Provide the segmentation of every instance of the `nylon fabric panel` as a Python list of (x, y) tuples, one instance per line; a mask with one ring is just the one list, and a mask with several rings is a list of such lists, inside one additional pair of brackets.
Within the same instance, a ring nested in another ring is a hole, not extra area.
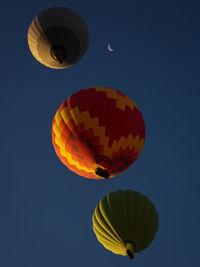
[[(72, 153), (70, 165), (77, 165), (79, 170), (81, 163), (86, 165), (89, 173), (93, 172), (95, 179), (102, 178), (95, 174), (95, 169), (99, 166), (108, 170), (111, 178), (124, 171), (131, 166), (138, 157), (142, 150), (145, 138), (145, 125), (141, 113), (133, 101), (122, 93), (111, 88), (99, 87), (95, 87), (82, 90), (72, 95), (62, 103), (55, 116), (55, 120), (59, 129), (53, 128), (52, 130), (58, 135), (60, 140), (56, 139), (57, 145), (63, 148), (63, 142), (68, 143), (65, 148), (68, 153)], [(78, 156), (81, 162), (73, 163), (72, 160), (79, 161)], [(135, 120), (135, 125), (129, 122)], [(62, 152), (62, 157), (67, 154)], [(132, 120), (126, 120), (130, 117)], [(68, 137), (64, 138), (66, 134)]]
[(119, 206), (118, 200), (118, 198), (116, 202), (115, 194), (113, 192), (106, 197), (102, 199), (102, 203), (103, 203), (108, 215), (112, 214), (112, 222), (116, 229), (118, 234), (123, 242), (124, 239), (124, 231), (122, 219), (122, 215), (120, 211), (121, 211), (121, 202)]
[(120, 248), (120, 245), (111, 244), (108, 242), (103, 238), (102, 239), (100, 235), (97, 235), (97, 238), (100, 243), (107, 249), (111, 251), (116, 254), (126, 255), (125, 254), (124, 252), (125, 248), (124, 250)]
[[(147, 216), (150, 211), (151, 213), (151, 204), (146, 197), (142, 196), (143, 200), (142, 205), (142, 209), (141, 206), (141, 202), (138, 203), (139, 207), (138, 209), (141, 209), (141, 213), (139, 213), (139, 217), (135, 226), (135, 237), (137, 240), (137, 245), (136, 243), (137, 249), (138, 251), (142, 250), (146, 248), (147, 244), (149, 244), (149, 241), (145, 235), (145, 229), (146, 221), (145, 221)], [(142, 228), (142, 223), (145, 226), (143, 227)]]
[(103, 214), (101, 210), (99, 206), (99, 204), (95, 210), (95, 213), (96, 219), (99, 224), (105, 231), (109, 232), (109, 233), (115, 241), (120, 242), (121, 242), (121, 239), (116, 230), (108, 220), (104, 213)]
[[(72, 134), (72, 128), (71, 126), (71, 131), (68, 126), (70, 125), (69, 122), (66, 125), (62, 119), (62, 112), (61, 114), (58, 110), (55, 117), (55, 119), (54, 124), (52, 128), (53, 130), (56, 134), (59, 139), (59, 140), (57, 138), (57, 146), (59, 141), (61, 142), (63, 141), (63, 145), (58, 145), (67, 152), (68, 150), (72, 154), (72, 158), (74, 156), (78, 157), (83, 160), (83, 158), (86, 160), (85, 165), (91, 165), (93, 168), (94, 160), (91, 160), (92, 156), (90, 152), (87, 148), (84, 143), (81, 143), (77, 137), (77, 135), (75, 137), (74, 133), (77, 134), (75, 131), (74, 130)], [(79, 153), (79, 148), (82, 151), (80, 152)], [(57, 121), (58, 123), (58, 124), (56, 123)], [(59, 135), (58, 133), (59, 130)], [(72, 151), (71, 149), (72, 147)]]
[[(52, 128), (52, 141), (55, 148), (57, 154), (63, 163), (69, 168), (74, 171), (75, 170), (81, 174), (85, 176), (85, 175), (92, 176), (92, 178), (97, 178), (93, 174), (93, 166), (94, 162), (90, 152), (85, 145), (85, 144), (80, 142), (78, 138), (78, 133), (72, 126), (72, 118), (69, 113), (65, 106), (65, 110), (62, 110), (62, 112), (58, 109), (54, 118)], [(81, 153), (75, 149), (76, 148), (81, 148)], [(89, 166), (86, 168), (84, 167)], [(73, 129), (73, 134), (72, 132)]]
[[(87, 50), (89, 42), (89, 34), (87, 26), (81, 17), (75, 12), (67, 8), (59, 7), (54, 7), (43, 11), (35, 17), (29, 27), (28, 34), (28, 44), (31, 52), (34, 57), (42, 64), (48, 67), (56, 69), (60, 69), (67, 68), (78, 62), (83, 56)], [(67, 52), (67, 56), (61, 64), (51, 56), (50, 50), (54, 45), (58, 45), (63, 47)]]
[[(126, 255), (126, 244), (129, 243), (133, 245), (133, 253), (137, 253), (147, 248), (154, 238), (158, 229), (158, 215), (153, 203), (145, 196), (138, 192), (129, 190), (121, 190), (116, 192), (112, 192), (102, 199), (96, 207), (93, 216), (93, 228), (97, 238), (103, 245), (106, 248), (117, 254)], [(100, 225), (96, 220), (96, 215), (102, 218)], [(109, 230), (112, 229), (111, 235), (107, 235), (107, 226)], [(101, 233), (101, 226), (105, 227)], [(119, 237), (119, 241), (116, 237), (116, 233)], [(114, 234), (114, 240), (113, 237), (113, 232)]]
[[(149, 201), (147, 197), (143, 196), (144, 198), (144, 204), (143, 213), (140, 219), (140, 223), (139, 224), (135, 230), (136, 232), (136, 236), (138, 240), (137, 246), (137, 250), (139, 250), (140, 251), (145, 249), (153, 239), (155, 235), (155, 229), (157, 229), (158, 225), (156, 222), (158, 221), (157, 213), (155, 211), (154, 205)], [(150, 221), (151, 216), (153, 216), (153, 220), (151, 219)]]
[(98, 232), (98, 236), (100, 233), (102, 237), (106, 237), (104, 238), (110, 242), (110, 243), (115, 244), (119, 242), (120, 241), (116, 239), (114, 235), (111, 235), (111, 231), (107, 231), (106, 228), (101, 225), (100, 225), (95, 216), (93, 218), (93, 227), (95, 232)]
[[(143, 196), (139, 192), (135, 192), (133, 195), (133, 202), (131, 203), (134, 203), (134, 213), (132, 213), (133, 218), (132, 221), (133, 221), (131, 235), (130, 234), (130, 239), (133, 240), (134, 244), (136, 247), (136, 252), (137, 252), (141, 251), (137, 248), (139, 248), (140, 241), (140, 237), (139, 239), (137, 232), (137, 229), (139, 226), (141, 222), (141, 220), (144, 210), (144, 205), (145, 205)], [(132, 206), (131, 204), (130, 207)]]
[[(96, 91), (99, 87), (95, 88), (90, 88), (82, 90), (75, 94), (71, 96), (69, 101), (70, 103), (69, 108), (72, 109), (78, 105), (80, 113), (84, 111), (89, 111), (91, 118), (98, 117), (99, 121), (99, 125), (106, 126), (106, 135), (111, 139), (110, 143), (114, 140), (118, 141), (122, 135), (126, 138), (128, 137), (130, 133), (129, 126), (129, 122), (126, 118), (134, 116), (141, 116), (140, 112), (137, 112), (137, 108), (135, 105), (133, 109), (128, 107), (123, 111), (116, 107), (116, 99), (111, 98), (107, 98), (105, 91), (101, 92)], [(94, 98), (96, 93), (98, 97), (97, 100), (96, 105), (98, 105), (98, 114), (97, 109), (93, 110), (89, 110), (87, 102), (90, 95)], [(122, 125), (125, 120), (127, 122), (125, 131), (119, 127), (116, 132), (113, 130), (113, 126), (110, 125), (114, 117), (118, 117), (118, 125)], [(116, 91), (110, 88), (106, 88), (107, 91)], [(144, 133), (142, 133), (140, 138), (144, 138)], [(107, 118), (107, 115), (111, 115), (111, 119)], [(138, 133), (133, 135), (134, 138)], [(143, 118), (142, 121), (143, 123)]]
[(126, 254), (124, 246), (120, 238), (116, 236), (117, 235), (113, 231), (110, 227), (107, 222), (107, 216), (103, 215), (100, 209), (98, 204), (93, 215), (93, 229), (96, 235), (98, 240), (102, 243), (104, 247), (108, 249), (117, 254)]
[(93, 173), (89, 173), (79, 169), (74, 165), (69, 164), (69, 163), (66, 158), (62, 156), (60, 152), (60, 148), (54, 143), (54, 140), (53, 142), (54, 148), (56, 152), (57, 155), (63, 164), (68, 167), (71, 171), (80, 175), (81, 176), (93, 179), (100, 179), (102, 178), (96, 177)]
[[(135, 238), (133, 232), (134, 228), (135, 216), (136, 204), (134, 196), (134, 194), (132, 194), (132, 191), (128, 190), (126, 192), (126, 203), (132, 203), (132, 205), (127, 205), (127, 233), (126, 240), (134, 240), (134, 242), (135, 242)], [(135, 247), (137, 245), (134, 243)]]
[(107, 249), (111, 251), (116, 254), (124, 255), (125, 257), (126, 253), (124, 248), (123, 250), (123, 246), (122, 248), (118, 245), (119, 246), (111, 245), (108, 243), (103, 239), (99, 236), (97, 238), (100, 243)]

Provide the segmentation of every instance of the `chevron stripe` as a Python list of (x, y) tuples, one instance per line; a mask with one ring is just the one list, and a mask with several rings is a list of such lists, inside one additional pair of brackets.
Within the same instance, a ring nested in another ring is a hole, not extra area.
[(85, 167), (84, 165), (80, 164), (80, 162), (73, 159), (72, 154), (66, 151), (65, 147), (65, 143), (62, 142), (60, 138), (55, 137), (55, 143), (60, 149), (60, 154), (65, 158), (66, 158), (70, 165), (74, 165), (75, 166), (80, 170), (84, 170), (86, 172), (91, 173), (94, 171), (90, 169)]
[(101, 87), (96, 87), (96, 92), (105, 92), (107, 96), (107, 98), (115, 99), (116, 101), (116, 107), (124, 111), (126, 107), (127, 106), (131, 108), (133, 110), (135, 106), (138, 110), (139, 109), (135, 103), (127, 96), (118, 91), (111, 88)]
[[(143, 147), (144, 142), (142, 138), (141, 140), (138, 134), (135, 139), (130, 133), (128, 138), (121, 137), (119, 141), (114, 141), (111, 147), (108, 147), (109, 138), (105, 136), (105, 127), (99, 127), (98, 122), (98, 118), (91, 119), (88, 112), (80, 113), (78, 107), (77, 107), (69, 112), (68, 107), (64, 107), (66, 108), (62, 110), (62, 114), (73, 114), (73, 117), (77, 118), (76, 122), (78, 125), (82, 122), (87, 130), (88, 130), (90, 126), (93, 132), (94, 136), (100, 134), (102, 135), (97, 137), (99, 137), (100, 143), (103, 147), (103, 154), (109, 158), (114, 159), (118, 153), (121, 158), (126, 150), (133, 153), (139, 155)], [(56, 135), (55, 140), (56, 145), (60, 148), (60, 154), (65, 158), (66, 158), (70, 165), (76, 166), (78, 170), (83, 170), (88, 173), (94, 173), (94, 169), (98, 166), (93, 164), (88, 167), (84, 167), (85, 163), (80, 161), (72, 152), (67, 152), (69, 149), (66, 147), (67, 143), (65, 137), (62, 141), (62, 132), (57, 124), (57, 123), (62, 124), (62, 117), (58, 110), (55, 117), (55, 122), (53, 126), (53, 130)], [(65, 118), (65, 122), (70, 122), (69, 116)], [(84, 152), (82, 151), (81, 155)]]
[[(79, 125), (83, 124), (85, 130), (92, 130), (92, 135), (95, 136), (99, 137), (99, 139), (100, 145), (105, 146), (107, 145), (109, 141), (109, 137), (106, 137), (105, 134), (105, 130), (106, 130), (105, 126), (99, 126), (99, 122), (98, 117), (94, 118), (90, 118), (90, 116), (89, 111), (85, 111), (81, 113), (80, 112), (78, 107), (77, 107), (69, 111), (73, 114), (73, 118), (75, 118), (75, 122), (76, 126), (80, 129)], [(65, 110), (69, 108), (65, 107)], [(82, 130), (83, 132), (83, 129)]]
[[(145, 125), (141, 113), (135, 104), (130, 99), (120, 92), (109, 88), (97, 87), (99, 88), (91, 88), (81, 91), (65, 100), (57, 111), (52, 124), (52, 141), (56, 152), (61, 161), (70, 169), (78, 174), (88, 178), (101, 179), (95, 172), (97, 167), (106, 168), (110, 173), (110, 177), (115, 176), (130, 167), (138, 157), (142, 150), (144, 144), (145, 134)], [(110, 99), (108, 103), (105, 99)], [(96, 94), (102, 91), (102, 94)]]
[[(81, 176), (92, 179), (104, 179), (92, 173), (85, 172), (84, 170), (80, 170), (74, 165), (70, 165), (66, 158), (61, 155), (60, 152), (60, 148), (55, 144), (54, 139), (53, 137), (52, 141), (55, 151), (57, 155), (63, 164), (66, 166), (72, 171), (80, 175)], [(52, 132), (52, 136), (54, 135)]]
[[(87, 130), (92, 129), (93, 133), (93, 136), (95, 136), (99, 137), (99, 142), (102, 147), (103, 145), (103, 154), (108, 157), (111, 157), (113, 151), (116, 152), (121, 148), (124, 149), (128, 146), (131, 151), (134, 147), (136, 153), (137, 151), (139, 154), (142, 150), (144, 143), (144, 138), (140, 139), (140, 137), (138, 134), (134, 139), (131, 133), (128, 137), (129, 138), (124, 138), (124, 136), (121, 137), (119, 141), (114, 141), (111, 147), (108, 146), (109, 141), (109, 137), (105, 136), (105, 132), (106, 128), (107, 127), (99, 126), (99, 122), (98, 117), (94, 118), (90, 118), (90, 116), (89, 111), (85, 111), (81, 113), (80, 112), (78, 107), (75, 108), (69, 111), (68, 107), (66, 107), (62, 110), (62, 114), (72, 114), (72, 116), (75, 120), (74, 121), (76, 125), (78, 128), (81, 123), (83, 124), (85, 129)], [(69, 118), (68, 116), (65, 122), (69, 122)]]
[[(77, 107), (79, 108), (80, 113), (87, 111), (89, 112), (91, 118), (98, 118), (100, 126), (105, 126), (106, 136), (110, 137), (110, 143), (114, 140), (119, 140), (122, 135), (127, 138), (130, 133), (132, 133), (134, 137), (139, 133), (141, 137), (145, 137), (145, 129), (141, 126), (145, 124), (144, 123), (141, 112), (139, 110), (136, 105), (130, 100), (132, 104), (133, 103), (134, 107), (132, 110), (132, 105), (124, 105), (124, 110), (116, 107), (117, 103), (120, 103), (120, 99), (126, 99), (124, 95), (121, 93), (112, 89), (106, 88), (102, 89), (98, 87), (99, 92), (96, 92), (96, 88), (89, 88), (85, 90), (82, 90), (75, 94), (71, 96), (63, 103), (62, 108), (63, 110), (67, 105), (70, 111)], [(109, 92), (115, 92), (113, 97), (118, 98), (117, 102), (116, 99), (107, 97), (107, 91), (109, 95)]]
[(130, 148), (128, 149), (131, 150), (134, 148), (134, 150), (136, 153), (140, 153), (142, 150), (144, 144), (144, 140), (142, 138), (141, 140), (138, 134), (134, 139), (131, 133), (128, 138), (124, 138), (123, 135), (118, 142), (116, 141), (114, 141), (111, 147), (105, 146), (104, 147), (104, 155), (105, 155), (110, 158), (112, 157), (112, 153), (115, 152), (119, 151), (119, 149), (125, 150), (126, 148)]
[[(62, 158), (62, 162), (66, 162), (64, 164), (68, 166), (68, 168), (72, 169), (74, 165), (75, 168), (76, 166), (76, 170), (80, 175), (84, 170), (84, 176), (90, 176), (87, 178), (91, 178), (100, 179), (100, 177), (94, 173), (94, 170), (98, 167), (104, 168), (100, 165), (95, 163), (91, 158), (93, 159), (93, 157), (88, 157), (88, 154), (83, 149), (82, 144), (78, 143), (76, 146), (80, 148), (81, 152), (80, 154), (84, 156), (84, 160), (82, 163), (80, 160), (80, 156), (76, 156), (78, 155), (74, 152), (73, 154), (72, 152), (70, 144), (68, 144), (67, 135), (63, 133), (60, 126), (63, 125), (63, 122), (61, 114), (69, 114), (67, 115), (71, 114), (66, 106), (65, 110), (62, 110), (62, 113), (58, 110), (56, 113), (53, 124), (52, 129), (52, 136), (54, 147), (56, 146), (57, 147), (56, 152), (60, 159), (61, 158)], [(65, 122), (70, 122), (69, 116), (65, 116)], [(77, 141), (76, 139), (73, 141), (74, 145)], [(69, 130), (65, 124), (66, 128), (64, 129), (66, 130), (67, 128), (69, 133)], [(88, 165), (88, 167), (84, 166)]]

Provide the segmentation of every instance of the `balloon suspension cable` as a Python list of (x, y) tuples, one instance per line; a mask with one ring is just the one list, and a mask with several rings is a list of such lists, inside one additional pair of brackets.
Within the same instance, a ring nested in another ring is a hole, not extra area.
[(127, 243), (126, 246), (126, 252), (130, 259), (134, 259), (134, 254), (133, 253), (135, 248), (133, 244), (131, 243)]
[(109, 173), (108, 171), (99, 167), (95, 170), (95, 174), (102, 177), (106, 179), (108, 179), (110, 174)]
[(57, 61), (61, 64), (62, 64), (64, 60), (67, 56), (67, 52), (66, 52), (65, 48), (59, 45), (55, 45), (51, 48), (50, 53), (53, 59)]

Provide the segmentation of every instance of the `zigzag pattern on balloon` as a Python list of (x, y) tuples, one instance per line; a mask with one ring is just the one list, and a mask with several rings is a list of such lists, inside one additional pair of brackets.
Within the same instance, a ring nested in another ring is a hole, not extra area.
[(85, 111), (81, 113), (80, 112), (78, 107), (75, 108), (69, 111), (68, 107), (65, 107), (60, 113), (56, 114), (56, 120), (59, 126), (63, 115), (63, 119), (65, 118), (66, 127), (72, 119), (72, 116), (70, 117), (71, 114), (73, 114), (74, 121), (79, 131), (80, 132), (84, 132), (85, 136), (84, 137), (88, 139), (88, 137), (92, 138), (97, 137), (99, 137), (99, 142), (103, 149), (103, 151), (99, 151), (99, 153), (102, 153), (109, 157), (110, 157), (113, 151), (116, 152), (121, 146), (124, 150), (125, 149), (127, 145), (127, 143), (131, 150), (134, 146), (136, 151), (140, 153), (142, 149), (144, 142), (144, 141), (139, 139), (141, 138), (137, 135), (134, 139), (131, 133), (126, 139), (123, 135), (120, 137), (119, 141), (113, 141), (112, 146), (108, 146), (110, 138), (106, 136), (106, 127), (104, 126), (99, 126), (99, 121), (98, 117), (92, 118), (91, 119), (89, 111)]
[(129, 106), (133, 110), (135, 106), (138, 109), (137, 105), (127, 96), (121, 92), (119, 91), (117, 91), (111, 88), (109, 88), (110, 90), (107, 90), (108, 88), (102, 87), (97, 87), (99, 88), (95, 88), (96, 92), (105, 92), (107, 98), (111, 98), (116, 100), (116, 107), (123, 110), (124, 111), (126, 106)]
[[(69, 166), (75, 165), (78, 170), (88, 172), (94, 173), (94, 168), (95, 170), (98, 164), (95, 164), (95, 162), (91, 160), (92, 156), (91, 158), (86, 155), (83, 151), (79, 152), (79, 150), (75, 151), (69, 150), (70, 146), (68, 142), (68, 149), (66, 149), (65, 142), (62, 141), (64, 135), (63, 134), (61, 139), (59, 139), (54, 133), (53, 140), (53, 145), (57, 147), (56, 152), (60, 158), (62, 155), (62, 161), (66, 166), (66, 161), (68, 166), (68, 168), (72, 169), (73, 168)], [(111, 177), (112, 177), (114, 173), (115, 175), (120, 173), (120, 172), (124, 170), (124, 165), (128, 166), (125, 168), (127, 168), (131, 165), (133, 160), (134, 160), (138, 157), (138, 153), (133, 153), (136, 151), (132, 150), (131, 150), (127, 147), (124, 151), (121, 147), (117, 152), (113, 152), (111, 158), (114, 162), (113, 167), (112, 165)], [(77, 150), (75, 149), (79, 146), (77, 145), (73, 146), (73, 143), (71, 147), (71, 148)], [(92, 177), (87, 177), (90, 178), (98, 177), (93, 175), (92, 175)], [(132, 160), (130, 155), (130, 154), (132, 154)], [(88, 164), (89, 168), (86, 167)], [(66, 151), (70, 151), (70, 153), (68, 152)]]
[[(82, 90), (84, 94), (78, 97), (82, 99), (81, 103), (73, 95), (63, 102), (61, 106), (57, 111), (53, 121), (52, 130), (52, 141), (58, 156), (67, 167), (80, 175), (90, 178), (100, 179), (101, 177), (95, 174), (95, 169), (98, 167), (109, 169), (111, 177), (115, 176), (129, 167), (138, 157), (144, 145), (144, 124), (141, 113), (133, 103), (131, 108), (127, 104), (123, 111), (115, 106), (118, 100), (127, 98), (121, 94), (118, 95), (113, 89), (105, 89), (110, 92), (109, 97), (114, 96), (116, 99), (111, 103), (115, 104), (109, 107), (109, 113), (115, 114), (117, 110), (125, 114), (117, 117), (119, 122), (123, 123), (123, 128), (116, 128), (117, 122), (114, 122), (113, 127), (115, 129), (109, 129), (109, 120), (105, 120), (105, 112), (102, 111), (103, 106), (96, 103), (95, 107), (83, 101), (84, 95), (88, 90), (94, 96), (99, 99), (99, 92), (101, 95), (105, 107), (109, 105), (105, 100), (107, 97), (103, 89), (90, 88), (86, 90)], [(137, 110), (139, 116), (139, 120), (136, 115), (136, 119), (141, 123), (136, 122), (134, 126), (128, 127), (128, 123), (124, 123), (124, 118), (138, 114), (132, 112)], [(128, 133), (127, 128), (132, 129), (134, 129)]]
[(105, 135), (109, 137), (111, 143), (114, 140), (119, 140), (120, 136), (128, 137), (129, 134), (132, 133), (134, 137), (138, 134), (143, 138), (145, 138), (145, 128), (144, 123), (141, 112), (130, 98), (123, 95), (122, 93), (110, 88), (96, 87), (98, 88), (89, 88), (85, 90), (82, 90), (75, 94), (74, 94), (64, 101), (60, 108), (60, 110), (64, 109), (67, 105), (74, 120), (78, 119), (72, 111), (72, 110), (77, 111), (74, 108), (78, 107), (80, 113), (87, 111), (89, 112), (91, 118), (98, 118), (100, 126), (105, 126), (106, 130)]

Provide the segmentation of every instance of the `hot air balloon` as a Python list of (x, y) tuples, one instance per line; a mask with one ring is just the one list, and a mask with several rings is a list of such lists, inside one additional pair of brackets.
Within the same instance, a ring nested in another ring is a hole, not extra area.
[(29, 27), (28, 34), (28, 43), (30, 50), (33, 55), (39, 62), (48, 67), (56, 69), (60, 69), (67, 68), (73, 65), (79, 61), (85, 53), (87, 49), (89, 41), (89, 35), (88, 31), (87, 26), (81, 17), (75, 12), (67, 8), (59, 7), (52, 7), (42, 12), (34, 18), (32, 22)]
[(148, 247), (154, 238), (158, 229), (158, 214), (153, 203), (145, 196), (138, 192), (129, 190), (122, 190), (110, 193), (101, 200), (96, 207), (93, 216), (93, 229), (99, 242), (107, 249), (116, 254), (127, 255), (132, 259), (134, 258), (134, 254), (138, 253)]
[(135, 103), (128, 97), (122, 93), (111, 88), (101, 87), (92, 87), (94, 88), (83, 89), (67, 98), (58, 109), (53, 120), (52, 129), (52, 143), (57, 154), (60, 159), (69, 169), (78, 174), (87, 178), (98, 179), (103, 179), (116, 176), (131, 166), (138, 157), (143, 148), (145, 137), (145, 124), (141, 113)]

